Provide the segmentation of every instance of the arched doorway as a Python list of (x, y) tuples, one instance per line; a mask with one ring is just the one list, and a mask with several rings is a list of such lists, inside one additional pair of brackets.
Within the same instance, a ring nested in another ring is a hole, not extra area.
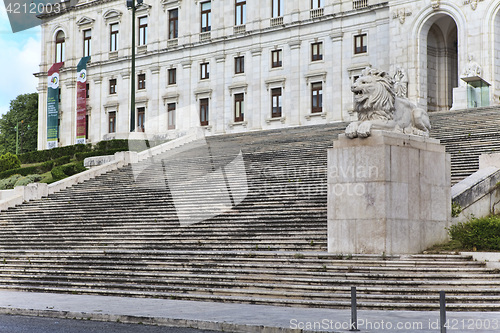
[(434, 18), (427, 35), (427, 107), (428, 111), (448, 110), (452, 107), (453, 99), (453, 88), (458, 87), (458, 41), (457, 26), (452, 17), (444, 14), (440, 14)]
[(494, 35), (493, 56), (493, 68), (494, 68), (493, 72), (494, 78), (493, 87), (494, 91), (493, 96), (494, 103), (498, 103), (500, 100), (500, 71), (497, 69), (500, 68), (500, 10), (499, 8), (495, 16), (494, 25)]

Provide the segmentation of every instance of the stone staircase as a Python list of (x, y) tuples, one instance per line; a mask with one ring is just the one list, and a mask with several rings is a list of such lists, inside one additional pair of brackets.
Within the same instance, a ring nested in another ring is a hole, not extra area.
[(350, 306), (350, 286), (357, 286), (360, 307), (367, 309), (433, 310), (438, 308), (440, 290), (447, 290), (448, 310), (498, 311), (500, 297), (498, 272), (486, 269), (482, 264), (472, 261), (468, 257), (456, 255), (421, 255), (405, 256), (335, 255), (318, 252), (234, 251), (167, 251), (163, 250), (141, 251), (111, 249), (106, 251), (92, 250), (76, 250), (4, 251), (0, 283), (1, 288), (47, 292), (97, 294), (123, 296), (165, 298), (189, 300), (230, 302), (292, 306), (341, 308)]
[(446, 150), (451, 154), (452, 176), (452, 184), (454, 184), (470, 175), (479, 168), (479, 155), (500, 152), (500, 107), (484, 107), (486, 108), (431, 113), (430, 115), (432, 126), (431, 136), (437, 138), (446, 146)]
[[(500, 311), (500, 273), (462, 255), (422, 255), (398, 256), (345, 254), (335, 255), (326, 253), (326, 150), (346, 125), (337, 124), (211, 137), (205, 142), (194, 142), (139, 164), (122, 168), (37, 201), (29, 202), (0, 214), (0, 288), (36, 291), (114, 295), (315, 307), (345, 307), (349, 306), (350, 286), (357, 286), (360, 308), (425, 310), (439, 308), (439, 290), (446, 290), (450, 310)], [(453, 172), (476, 156), (471, 148), (466, 160), (456, 152), (464, 150), (464, 141), (453, 139), (453, 125), (461, 136), (467, 120), (474, 117), (464, 112), (432, 114), (433, 136), (446, 140), (447, 149), (456, 155)], [(491, 124), (487, 128), (486, 121), (472, 131), (476, 139), (465, 142), (471, 147), (480, 142), (493, 126), (495, 110), (479, 110)], [(222, 170), (224, 186), (203, 177)], [(219, 207), (224, 187), (230, 190), (229, 206)], [(187, 212), (193, 222), (211, 216), (199, 223), (181, 223), (183, 217), (177, 212)], [(244, 167), (232, 163), (238, 158), (241, 149)], [(463, 168), (456, 174), (455, 179), (472, 170)], [(437, 119), (456, 124), (437, 125)], [(230, 184), (248, 184), (248, 190)]]

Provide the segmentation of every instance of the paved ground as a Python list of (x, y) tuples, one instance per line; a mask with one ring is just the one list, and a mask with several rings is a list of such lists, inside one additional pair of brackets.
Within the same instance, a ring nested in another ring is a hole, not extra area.
[[(35, 293), (0, 290), (0, 313), (5, 314), (25, 315), (64, 318), (89, 319), (99, 321), (153, 324), (175, 327), (183, 327), (230, 332), (299, 332), (303, 331), (326, 332), (349, 332), (350, 310), (294, 308), (240, 304), (199, 302), (156, 299), (126, 298), (121, 297)], [(383, 311), (358, 311), (358, 327), (361, 332), (403, 332), (408, 333), (439, 332), (439, 312)], [(500, 313), (457, 312), (448, 314), (449, 326), (448, 332), (500, 332)]]
[(131, 324), (117, 323), (67, 319), (5, 315), (0, 315), (0, 333), (212, 333), (216, 331), (199, 330), (187, 328), (164, 327), (158, 326)]

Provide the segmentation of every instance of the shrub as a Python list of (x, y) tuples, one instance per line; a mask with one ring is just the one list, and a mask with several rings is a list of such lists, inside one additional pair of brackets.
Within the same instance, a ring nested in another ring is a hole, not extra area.
[(492, 250), (496, 251), (500, 250), (500, 216), (493, 215), (485, 218), (474, 218), (464, 223), (459, 223), (448, 228), (448, 231), (452, 240), (459, 241), (465, 249), (485, 251)]
[(91, 157), (108, 155), (112, 155), (117, 151), (113, 150), (108, 151), (98, 150), (100, 151), (95, 151), (83, 153), (79, 153), (75, 154), (75, 159), (78, 161), (82, 161), (86, 158)]
[(21, 168), (13, 169), (1, 172), (0, 173), (0, 179), (4, 179), (9, 177), (15, 174), (19, 174), (22, 176), (26, 176), (32, 174), (42, 174), (49, 171), (53, 168), (55, 162), (51, 161), (47, 161), (37, 166), (33, 166)]
[(51, 174), (54, 181), (60, 180), (67, 177), (88, 170), (83, 166), (83, 162), (77, 162), (69, 164), (55, 167), (51, 170)]
[(54, 181), (60, 180), (66, 177), (67, 176), (64, 172), (63, 170), (63, 166), (57, 166), (59, 167), (55, 167), (51, 170), (51, 174)]
[(19, 186), (25, 186), (31, 183), (37, 182), (41, 180), (42, 180), (43, 177), (37, 174), (33, 174), (31, 175), (27, 175), (29, 176), (19, 178), (14, 185), (14, 187)]
[(98, 142), (94, 148), (94, 150), (99, 151), (104, 151), (107, 153), (103, 155), (110, 155), (109, 151), (136, 151), (138, 152), (144, 150), (145, 148), (149, 148), (165, 142), (167, 140), (145, 140), (147, 141), (141, 140), (120, 140), (116, 139), (114, 140), (102, 141)]
[(83, 166), (83, 162), (76, 162), (71, 164), (62, 166), (63, 168), (63, 172), (68, 176), (69, 176), (88, 170)]
[(68, 155), (55, 159), (53, 162), (54, 166), (58, 166), (66, 164), (70, 162), (71, 158), (72, 157)]
[(40, 169), (40, 173), (44, 173), (50, 171), (54, 166), (54, 161), (45, 161), (47, 162), (43, 162), (39, 167)]
[(20, 155), (19, 157), (22, 163), (36, 163), (43, 162), (56, 159), (64, 156), (68, 156), (72, 157), (76, 153), (83, 152), (87, 152), (92, 150), (92, 146), (89, 144), (83, 145), (82, 143), (77, 145), (67, 146), (63, 147), (59, 147), (47, 150), (43, 150), (35, 151)]
[(452, 202), (452, 217), (458, 217), (461, 212), (462, 212), (462, 208), (461, 207), (458, 203)]
[(0, 179), (8, 178), (9, 177), (16, 174), (20, 174), (22, 176), (26, 176), (26, 175), (39, 173), (38, 170), (39, 170), (37, 166), (32, 166), (30, 167), (20, 168), (8, 170), (6, 171), (0, 172)]
[(113, 139), (115, 140), (110, 140), (102, 141), (98, 142), (94, 148), (94, 150), (101, 151), (116, 150), (114, 149), (128, 150), (129, 144), (129, 140)]
[(6, 171), (8, 170), (20, 168), (21, 164), (20, 160), (19, 159), (16, 155), (12, 154), (9, 151), (5, 154), (0, 156), (0, 172)]
[(124, 150), (125, 149), (111, 149), (113, 150), (102, 151), (104, 150), (99, 151), (95, 151), (84, 153), (79, 153), (75, 154), (75, 159), (78, 161), (83, 161), (86, 159), (85, 158), (98, 156), (113, 155), (117, 152), (124, 151), (128, 151), (128, 149)]
[(0, 180), (0, 190), (2, 190), (13, 189), (15, 184), (19, 179), (24, 177), (18, 174), (14, 174), (16, 175), (13, 175), (8, 178)]
[(70, 159), (77, 154), (89, 153), (99, 151), (99, 153), (95, 155), (91, 155), (89, 156), (109, 155), (119, 151), (126, 151), (130, 150), (135, 151), (140, 151), (144, 149), (145, 144), (148, 148), (165, 141), (152, 141), (136, 140), (114, 139), (115, 140), (99, 141), (93, 148), (91, 144), (82, 145), (82, 144), (53, 148), (54, 149), (35, 151), (19, 155), (20, 161), (25, 164), (32, 163), (38, 163), (53, 160), (67, 156), (70, 156)]

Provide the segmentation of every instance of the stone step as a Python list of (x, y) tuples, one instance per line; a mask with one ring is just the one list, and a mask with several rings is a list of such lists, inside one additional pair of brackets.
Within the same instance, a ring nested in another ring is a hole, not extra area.
[(302, 267), (289, 265), (284, 267), (256, 265), (229, 264), (218, 267), (202, 267), (198, 265), (164, 265), (156, 267), (101, 265), (80, 266), (76, 265), (35, 265), (31, 262), (28, 268), (23, 267), (20, 262), (15, 265), (2, 265), (3, 269), (0, 274), (0, 278), (8, 278), (15, 279), (22, 277), (37, 275), (64, 279), (70, 277), (81, 279), (97, 279), (102, 282), (104, 278), (113, 280), (117, 276), (131, 280), (143, 281), (147, 279), (165, 279), (182, 276), (189, 276), (191, 280), (198, 278), (202, 279), (209, 274), (212, 279), (218, 280), (222, 276), (236, 276), (241, 280), (249, 279), (252, 275), (254, 280), (273, 281), (278, 277), (314, 279), (351, 280), (358, 280), (362, 279), (366, 281), (389, 280), (399, 280), (418, 281), (431, 280), (438, 284), (443, 280), (456, 279), (466, 284), (470, 281), (486, 281), (500, 278), (499, 273), (481, 274), (487, 272), (472, 271), (450, 272), (446, 273), (442, 272), (416, 271), (399, 270), (390, 272), (380, 270), (376, 272), (372, 270), (365, 271), (348, 267), (326, 267), (323, 271), (322, 267), (312, 266)]
[[(247, 296), (240, 295), (236, 292), (224, 295), (214, 295), (213, 293), (201, 294), (197, 293), (155, 292), (119, 290), (102, 290), (78, 287), (68, 288), (53, 286), (41, 286), (33, 285), (29, 286), (15, 285), (0, 285), (0, 288), (6, 288), (24, 291), (89, 294), (137, 297), (167, 298), (185, 300), (209, 301), (231, 303), (230, 302), (268, 305), (285, 306), (290, 306), (336, 308), (350, 308), (350, 300), (343, 301), (329, 300), (310, 300), (306, 298), (294, 298), (290, 297), (282, 298), (271, 298), (257, 297), (253, 295)], [(410, 310), (418, 310), (422, 311), (439, 309), (439, 302), (435, 302), (435, 297), (431, 297), (430, 302), (420, 303), (411, 300), (396, 302), (385, 299), (387, 302), (381, 302), (380, 298), (373, 301), (365, 300), (357, 304), (359, 309)], [(447, 306), (448, 311), (498, 311), (500, 307), (497, 302), (490, 302), (490, 299), (486, 298), (482, 302), (474, 303), (458, 303), (450, 302)]]
[[(416, 269), (433, 270), (437, 267), (452, 267), (458, 270), (462, 267), (485, 267), (485, 263), (474, 261), (470, 256), (454, 255), (416, 255), (406, 256), (356, 255), (339, 255), (327, 253), (311, 252), (298, 253), (294, 252), (279, 252), (257, 251), (248, 252), (234, 251), (205, 251), (201, 250), (195, 251), (162, 251), (158, 250), (152, 251), (120, 251), (111, 249), (103, 251), (68, 250), (62, 251), (47, 250), (27, 251), (3, 251), (4, 264), (13, 260), (37, 261), (46, 262), (49, 258), (67, 263), (74, 263), (83, 261), (92, 263), (105, 262), (103, 263), (129, 261), (143, 265), (156, 263), (162, 265), (173, 262), (180, 261), (185, 264), (194, 263), (202, 265), (209, 265), (239, 262), (269, 265), (276, 264), (280, 266), (291, 264), (298, 265), (335, 265), (354, 269), (358, 267), (371, 268), (376, 270), (380, 267), (411, 270)], [(483, 268), (479, 271), (494, 272), (496, 271)]]

